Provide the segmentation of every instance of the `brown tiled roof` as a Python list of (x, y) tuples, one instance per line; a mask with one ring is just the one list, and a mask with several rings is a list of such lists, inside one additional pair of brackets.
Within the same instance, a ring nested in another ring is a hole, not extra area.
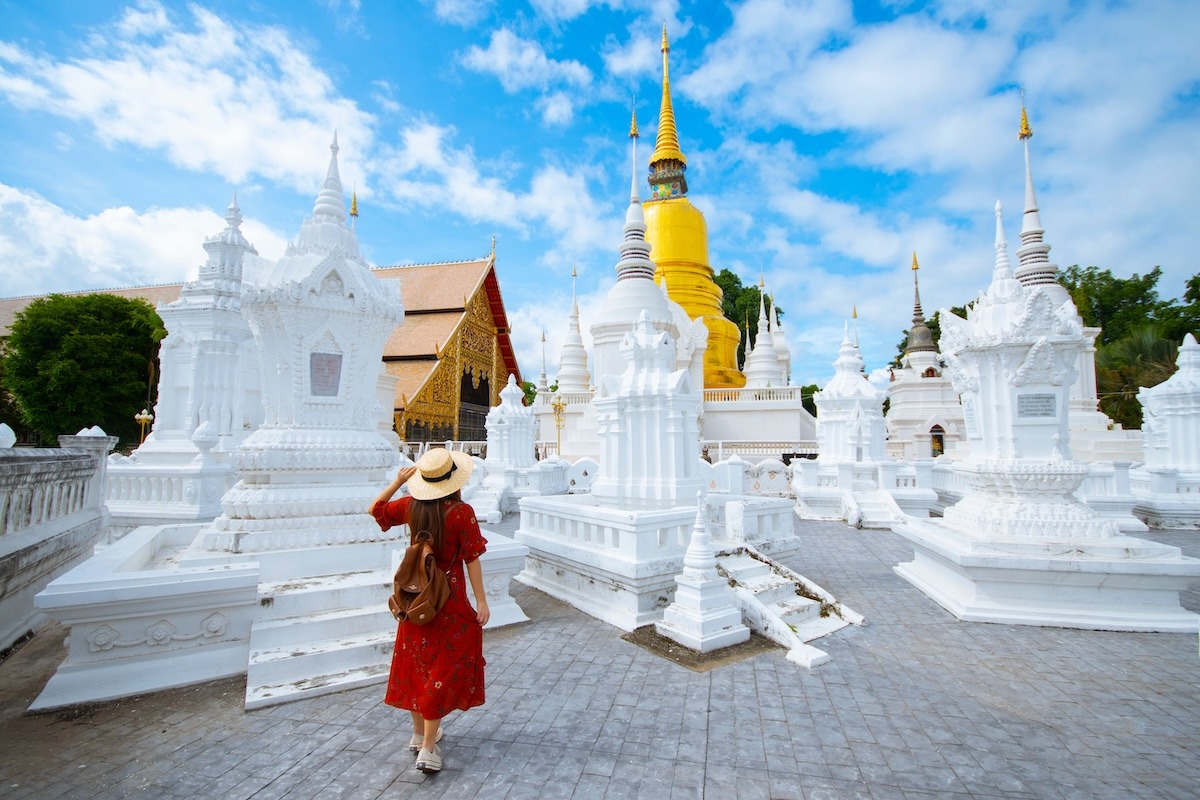
[(466, 299), (473, 295), (488, 271), (490, 256), (476, 260), (419, 265), (384, 267), (374, 269), (373, 273), (380, 279), (400, 278), (406, 313), (415, 314), (431, 310), (464, 309)]
[[(70, 296), (80, 296), (101, 293), (130, 298), (140, 298), (146, 300), (156, 307), (160, 303), (168, 303), (178, 299), (183, 283), (148, 286), (62, 292), (57, 293)], [(35, 300), (47, 295), (32, 295), (12, 298), (0, 298), (0, 337), (7, 337), (17, 314)]]
[(449, 311), (427, 314), (406, 314), (404, 324), (394, 329), (384, 348), (384, 360), (424, 355), (432, 357), (436, 355), (436, 348), (444, 346), (449, 342), (457, 325), (462, 318), (462, 311)]

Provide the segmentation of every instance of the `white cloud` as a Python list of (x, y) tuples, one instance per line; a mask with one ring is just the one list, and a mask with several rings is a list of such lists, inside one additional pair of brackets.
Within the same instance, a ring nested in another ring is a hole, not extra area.
[(639, 77), (657, 74), (661, 68), (661, 59), (660, 40), (656, 37), (633, 35), (623, 46), (611, 38), (604, 47), (603, 55), (606, 71), (616, 77)]
[(539, 98), (536, 104), (542, 115), (543, 123), (549, 126), (556, 126), (561, 127), (570, 123), (574, 113), (574, 106), (570, 96), (562, 92), (556, 92), (549, 95)]
[(544, 89), (559, 84), (578, 87), (588, 86), (592, 79), (592, 73), (587, 67), (575, 60), (555, 60), (548, 57), (539, 43), (520, 38), (506, 27), (493, 32), (487, 47), (472, 46), (462, 57), (462, 63), (469, 68), (482, 73), (494, 75), (509, 94), (530, 88)]
[[(434, 15), (439, 19), (465, 28), (473, 25), (485, 18), (490, 12), (494, 4), (493, 0), (433, 0)], [(427, 4), (431, 0), (421, 0)]]
[[(111, 208), (87, 217), (78, 217), (37, 196), (0, 183), (0, 283), (8, 296), (177, 282), (194, 278), (206, 256), (202, 246), (204, 239), (222, 230), (226, 223), (216, 210), (197, 208), (153, 208), (141, 213), (127, 207)], [(249, 218), (242, 225), (243, 232), (264, 258), (278, 259), (287, 242), (279, 233)]]
[(62, 59), (30, 53), (11, 43), (0, 43), (0, 91), (17, 107), (43, 111), (89, 124), (106, 144), (127, 143), (164, 152), (172, 163), (190, 170), (212, 172), (238, 184), (255, 174), (307, 192), (315, 186), (313, 165), (336, 127), (345, 146), (343, 164), (348, 174), (361, 173), (361, 154), (371, 150), (373, 117), (336, 92), (333, 82), (282, 29), (234, 26), (202, 8), (191, 6), (192, 27), (173, 25), (159, 6), (148, 4), (130, 12), (113, 28), (110, 44), (96, 45), (101, 51), (84, 57)]
[(406, 204), (451, 213), (474, 222), (492, 222), (514, 229), (524, 237), (536, 233), (537, 238), (553, 241), (556, 246), (582, 252), (606, 242), (605, 234), (620, 229), (616, 209), (597, 203), (591, 195), (591, 182), (596, 176), (586, 166), (567, 171), (555, 165), (544, 166), (533, 174), (528, 192), (513, 191), (501, 178), (485, 176), (470, 148), (456, 150), (452, 146), (453, 129), (421, 121), (401, 133), (399, 146), (380, 160), (380, 168), (383, 179), (394, 196)]

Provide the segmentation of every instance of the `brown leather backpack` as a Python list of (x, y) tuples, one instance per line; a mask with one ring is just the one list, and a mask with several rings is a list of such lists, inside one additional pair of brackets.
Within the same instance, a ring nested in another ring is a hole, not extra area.
[(430, 534), (424, 530), (416, 534), (394, 576), (393, 592), (388, 601), (389, 608), (398, 621), (406, 620), (418, 625), (424, 625), (432, 620), (450, 596), (450, 589), (445, 572), (437, 567)]

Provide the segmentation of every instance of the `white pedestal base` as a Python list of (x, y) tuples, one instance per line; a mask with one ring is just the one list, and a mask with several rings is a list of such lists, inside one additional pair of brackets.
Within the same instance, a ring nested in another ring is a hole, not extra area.
[(706, 653), (748, 641), (750, 636), (750, 629), (741, 623), (741, 611), (731, 601), (726, 580), (716, 577), (713, 569), (714, 579), (690, 579), (684, 575), (676, 578), (677, 586), (674, 602), (665, 610), (662, 621), (654, 623), (658, 633), (694, 651)]
[(983, 541), (934, 521), (912, 520), (894, 526), (894, 531), (914, 544), (914, 560), (895, 566), (893, 570), (961, 620), (1027, 625), (1122, 631), (1197, 632), (1200, 616), (1179, 606), (1179, 592), (1200, 578), (1200, 560), (1182, 556), (1177, 548), (1125, 536), (1057, 541), (1015, 537)]

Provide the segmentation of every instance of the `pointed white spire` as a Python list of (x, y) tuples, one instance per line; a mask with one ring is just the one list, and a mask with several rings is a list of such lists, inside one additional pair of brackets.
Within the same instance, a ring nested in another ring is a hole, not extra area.
[(649, 259), (650, 245), (645, 239), (645, 219), (637, 179), (636, 141), (639, 135), (637, 129), (635, 116), (630, 130), (631, 148), (631, 170), (632, 174), (630, 204), (627, 210), (623, 241), (618, 248), (620, 255), (616, 268), (618, 280), (642, 278), (653, 280), (657, 266)]
[(560, 356), (560, 365), (557, 379), (558, 391), (563, 392), (586, 392), (589, 388), (591, 377), (588, 367), (588, 355), (582, 339), (576, 289), (577, 270), (573, 264), (572, 273), (572, 310), (569, 316), (569, 328)]
[(549, 387), (546, 369), (546, 342), (545, 329), (541, 333), (542, 357), (542, 367), (537, 386), (537, 392), (540, 394), (547, 392)]
[(313, 209), (313, 217), (325, 216), (333, 218), (344, 223), (346, 218), (344, 195), (338, 167), (338, 157), (339, 147), (337, 141), (337, 133), (335, 129), (330, 149), (331, 155), (326, 177)]
[(1033, 134), (1028, 122), (1022, 92), (1022, 122), (1019, 136), (1024, 146), (1025, 178), (1025, 205), (1020, 237), (1022, 243), (1017, 253), (1019, 263), (1014, 276), (1020, 283), (1027, 286), (1044, 285), (1057, 285), (1058, 266), (1050, 263), (1048, 257), (1051, 247), (1043, 241), (1044, 230), (1042, 226), (1031, 171), (1029, 142)]

